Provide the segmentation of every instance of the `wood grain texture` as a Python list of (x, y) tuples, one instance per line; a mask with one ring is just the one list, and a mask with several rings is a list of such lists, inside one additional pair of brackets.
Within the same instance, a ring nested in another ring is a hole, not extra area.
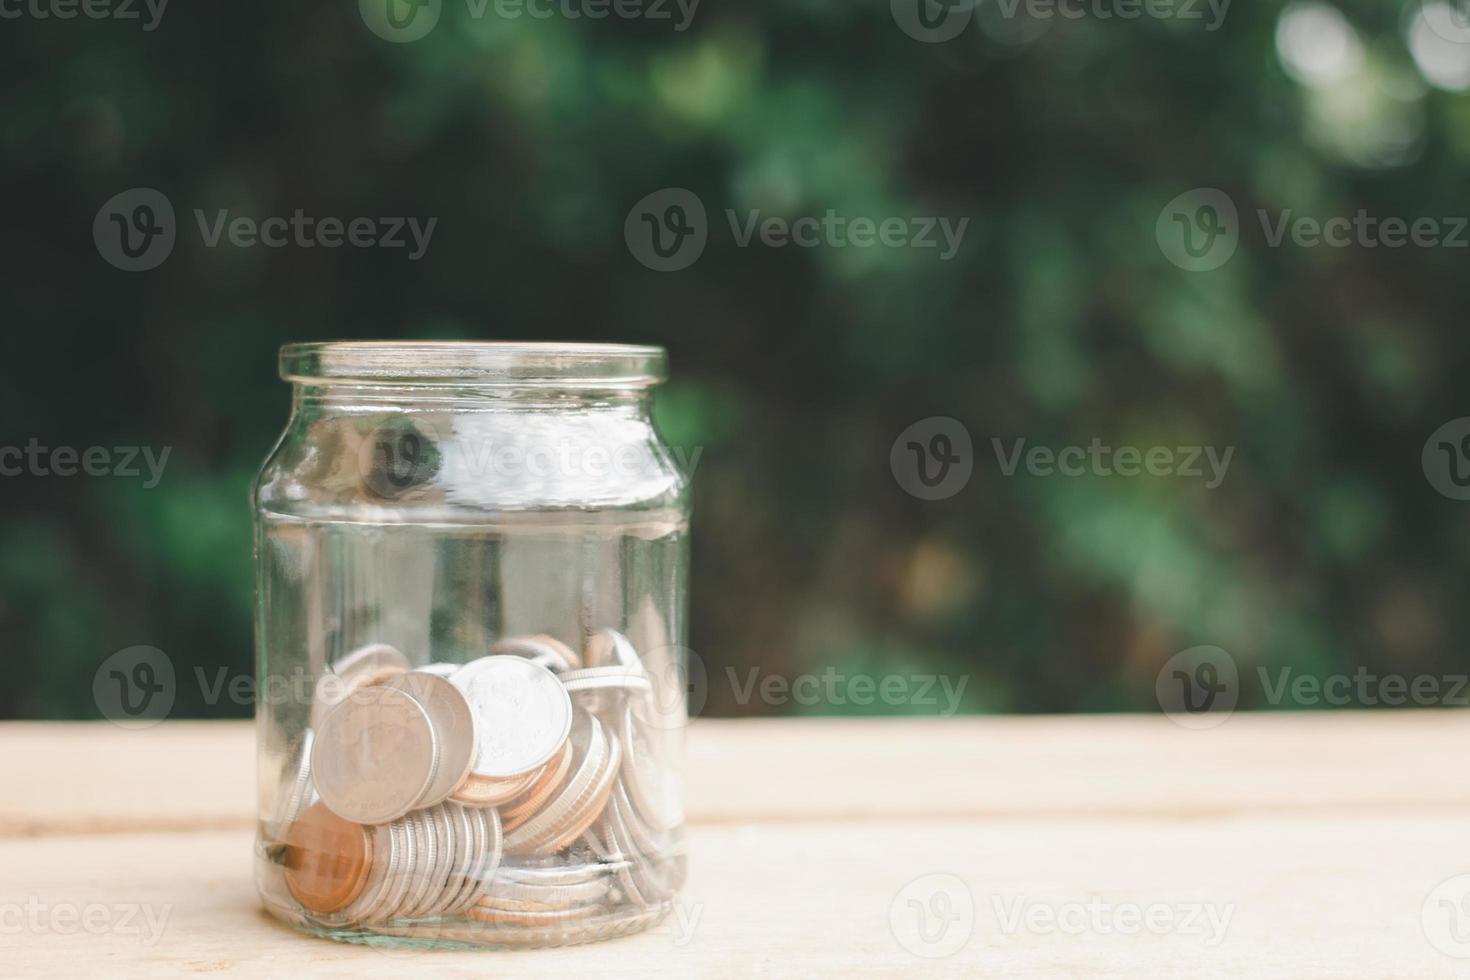
[[(1469, 719), (1454, 711), (1316, 715), (1237, 715), (1219, 729), (1196, 733), (1145, 717), (991, 718), (938, 721), (701, 721), (690, 731), (691, 882), (675, 916), (647, 934), (581, 948), (505, 953), (386, 952), (302, 938), (259, 913), (249, 871), (254, 754), (249, 724), (169, 723), (138, 733), (100, 725), (0, 725), (0, 963), (6, 976), (161, 976), (227, 973), (243, 976), (578, 975), (1136, 977), (1470, 977), (1470, 960), (1447, 957), (1427, 941), (1420, 912), (1437, 881), (1470, 871), (1470, 791), (1459, 776)], [(919, 911), (950, 917), (946, 937), (966, 939), (952, 956), (926, 960), (898, 938)], [(1122, 931), (1087, 918), (1137, 909), (1174, 917), (1168, 929)], [(973, 913), (933, 903), (935, 874), (959, 881)]]

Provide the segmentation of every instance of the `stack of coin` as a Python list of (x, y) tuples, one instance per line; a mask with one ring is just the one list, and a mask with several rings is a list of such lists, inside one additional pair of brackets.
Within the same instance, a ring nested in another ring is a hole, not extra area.
[(394, 647), (376, 643), (347, 654), (319, 684), (312, 719), (283, 775), (272, 831), (278, 837), (288, 892), (308, 916), (322, 925), (409, 928), (408, 922), (461, 917), (498, 933), (507, 930), (602, 929), (619, 907), (656, 910), (677, 891), (683, 875), (676, 830), (682, 818), (661, 805), (667, 780), (648, 733), (643, 706), (653, 686), (631, 642), (611, 629), (596, 632), (581, 655), (550, 635), (512, 637), (494, 644), (488, 655), (464, 664), (432, 663), (417, 669)]
[(347, 925), (458, 914), (476, 905), (502, 856), (500, 825), (494, 809), (467, 808), (448, 801), (384, 825), (366, 826), (346, 821), (317, 803), (293, 825), (285, 847), (286, 883), (292, 894), (307, 912), (328, 925)]

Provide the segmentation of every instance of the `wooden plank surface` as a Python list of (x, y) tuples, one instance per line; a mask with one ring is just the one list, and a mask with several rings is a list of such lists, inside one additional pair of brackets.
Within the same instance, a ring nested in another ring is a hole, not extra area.
[(253, 746), (249, 724), (168, 723), (139, 733), (101, 725), (0, 725), (0, 962), (5, 976), (157, 976), (229, 973), (244, 976), (565, 975), (930, 975), (1030, 977), (1470, 977), (1470, 961), (1441, 953), (1425, 934), (1451, 935), (1453, 908), (1426, 901), (1438, 882), (1470, 871), (1470, 794), (1460, 776), (1468, 719), (1455, 711), (1314, 715), (1236, 715), (1218, 730), (1186, 731), (1159, 717), (953, 719), (940, 721), (700, 721), (690, 731), (691, 882), (675, 916), (644, 935), (581, 948), (505, 953), (388, 952), (301, 938), (259, 913), (250, 877)]

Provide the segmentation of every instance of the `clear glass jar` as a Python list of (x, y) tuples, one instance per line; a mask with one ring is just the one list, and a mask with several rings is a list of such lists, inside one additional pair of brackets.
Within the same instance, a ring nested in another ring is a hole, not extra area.
[(306, 933), (362, 943), (486, 946), (557, 945), (610, 937), (648, 927), (668, 912), (685, 876), (683, 813), (684, 649), (688, 533), (688, 484), (651, 422), (651, 388), (663, 378), (666, 358), (660, 348), (615, 345), (427, 343), (301, 343), (281, 349), (280, 374), (294, 386), (293, 415), (255, 484), (259, 815), (255, 877), (267, 910)]

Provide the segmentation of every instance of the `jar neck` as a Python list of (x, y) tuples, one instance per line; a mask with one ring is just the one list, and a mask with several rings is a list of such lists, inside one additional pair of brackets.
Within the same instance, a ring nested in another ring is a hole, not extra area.
[(591, 411), (605, 411), (634, 416), (646, 416), (651, 412), (652, 386), (625, 386), (604, 388), (538, 385), (520, 386), (497, 385), (315, 383), (298, 382), (293, 385), (293, 407), (297, 410), (378, 413), (395, 410), (448, 412), (465, 411), (511, 412), (515, 411), (584, 413)]

